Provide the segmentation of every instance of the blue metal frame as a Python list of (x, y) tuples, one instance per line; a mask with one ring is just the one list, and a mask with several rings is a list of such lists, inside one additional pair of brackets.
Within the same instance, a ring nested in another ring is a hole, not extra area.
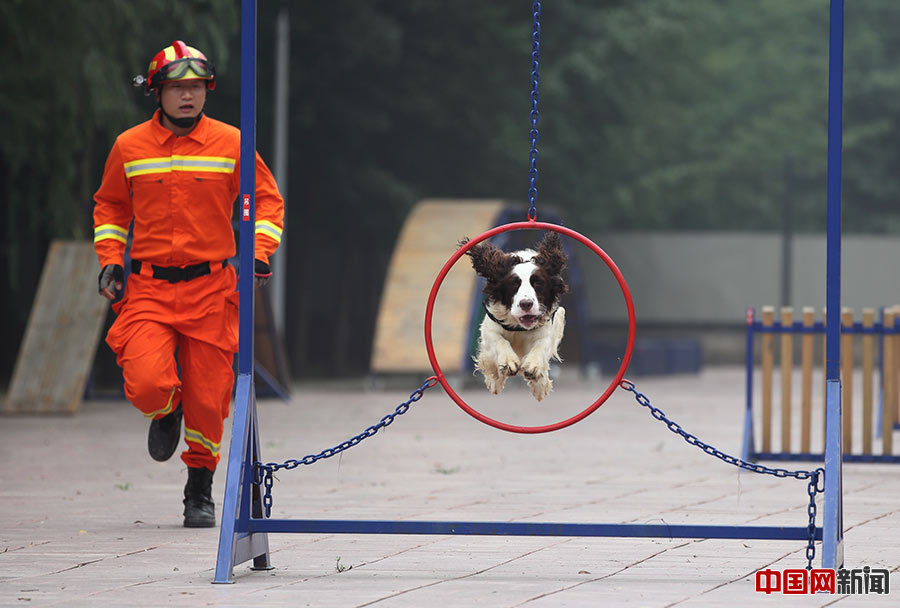
[(267, 533), (263, 531), (253, 532), (249, 530), (249, 519), (262, 516), (262, 505), (258, 486), (252, 485), (253, 463), (259, 460), (259, 443), (254, 376), (254, 291), (256, 144), (255, 128), (256, 116), (256, 0), (241, 0), (241, 75), (240, 216), (239, 337), (238, 372), (232, 435), (230, 445), (215, 578), (214, 583), (232, 583), (233, 565), (253, 559), (255, 569), (270, 569)]
[[(826, 316), (826, 378), (825, 397), (826, 403), (825, 472), (825, 488), (822, 554), (822, 568), (836, 568), (843, 567), (843, 511), (842, 478), (843, 464), (841, 415), (840, 340), (841, 280), (841, 206), (842, 116), (844, 20), (844, 0), (830, 0), (829, 35), (828, 106), (826, 286), (826, 309), (837, 312)], [(748, 365), (752, 365), (752, 346), (748, 338)], [(744, 452), (749, 450), (746, 429)]]
[(753, 417), (752, 411), (753, 395), (753, 376), (754, 344), (753, 332), (754, 322), (754, 312), (751, 307), (747, 312), (746, 355), (745, 353), (746, 367), (746, 382), (745, 393), (746, 397), (744, 426), (743, 445), (741, 455), (742, 460), (750, 462), (753, 457), (754, 446)]
[(834, 313), (826, 316), (826, 416), (824, 534), (822, 552), (822, 568), (839, 568), (843, 565), (842, 446), (840, 356), (841, 264), (842, 105), (844, 28), (844, 0), (830, 0), (829, 36), (828, 123), (827, 178), (827, 261), (826, 308)]
[[(825, 453), (811, 453), (755, 452), (751, 454), (751, 460), (795, 462), (815, 462), (822, 463), (825, 457)], [(843, 462), (856, 463), (881, 464), (900, 464), (900, 455), (860, 454), (843, 454), (842, 458)]]
[[(445, 521), (349, 520), (299, 520), (269, 519), (265, 520), (250, 520), (250, 529), (291, 533), (368, 534), (460, 535), (547, 536), (582, 537), (679, 538), (712, 539), (747, 539), (808, 541), (809, 537), (808, 527), (685, 525), (650, 524), (559, 523), (549, 522)], [(815, 540), (822, 540), (822, 528), (818, 527), (815, 533)]]
[[(268, 532), (316, 532), (366, 534), (431, 534), (646, 537), (667, 538), (708, 538), (808, 540), (807, 526), (795, 528), (738, 526), (537, 523), (533, 522), (456, 522), (321, 520), (284, 520), (263, 518), (258, 486), (253, 484), (253, 463), (259, 460), (259, 439), (253, 378), (253, 272), (254, 232), (256, 77), (256, 0), (242, 0), (241, 79), (241, 222), (240, 333), (239, 369), (225, 495), (215, 578), (214, 583), (232, 583), (234, 565), (253, 559), (256, 568), (269, 568)], [(828, 439), (826, 447), (825, 510), (824, 527), (815, 529), (815, 538), (823, 540), (823, 568), (835, 568), (843, 565), (842, 544), (840, 422), (839, 334), (838, 315), (829, 315), (828, 374)], [(831, 0), (831, 31), (829, 116), (828, 277), (828, 308), (840, 311), (840, 106), (843, 23), (843, 0)]]

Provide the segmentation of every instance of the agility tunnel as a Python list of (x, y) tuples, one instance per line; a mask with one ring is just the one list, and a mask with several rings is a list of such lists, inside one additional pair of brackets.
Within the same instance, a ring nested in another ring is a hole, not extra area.
[[(426, 302), (435, 277), (449, 257), (456, 251), (462, 237), (472, 237), (522, 216), (522, 206), (496, 199), (425, 199), (416, 204), (408, 216), (399, 234), (389, 265), (376, 321), (370, 367), (372, 373), (378, 375), (431, 373), (431, 366), (426, 352), (423, 330)], [(483, 280), (476, 276), (468, 261), (460, 260), (445, 277), (439, 299), (435, 302), (433, 332), (435, 353), (445, 373), (454, 374), (471, 371), (478, 326), (483, 318), (482, 293)], [(588, 311), (576, 248), (564, 238), (564, 247), (568, 257), (567, 281), (571, 290), (562, 301), (567, 310), (567, 335), (562, 352), (564, 360), (585, 363), (592, 352)], [(491, 241), (505, 251), (533, 247), (535, 242), (514, 239), (513, 235), (501, 234)], [(527, 234), (515, 235), (520, 239), (534, 239)], [(558, 217), (547, 218), (561, 224)]]

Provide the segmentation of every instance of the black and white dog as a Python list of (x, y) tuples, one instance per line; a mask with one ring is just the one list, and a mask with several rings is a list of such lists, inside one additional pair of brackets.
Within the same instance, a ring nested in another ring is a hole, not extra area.
[[(552, 390), (549, 368), (551, 358), (559, 360), (558, 347), (563, 336), (565, 321), (565, 309), (560, 306), (560, 297), (569, 290), (561, 274), (567, 261), (558, 232), (549, 232), (535, 250), (529, 249), (507, 253), (486, 242), (481, 242), (467, 250), (476, 273), (486, 279), (484, 305), (486, 315), (481, 325), (477, 353), (475, 357), (476, 369), (483, 373), (487, 388), (495, 395), (501, 392), (508, 377), (517, 375), (521, 370), (535, 399), (542, 401)], [(467, 238), (460, 242), (460, 247), (469, 242)]]

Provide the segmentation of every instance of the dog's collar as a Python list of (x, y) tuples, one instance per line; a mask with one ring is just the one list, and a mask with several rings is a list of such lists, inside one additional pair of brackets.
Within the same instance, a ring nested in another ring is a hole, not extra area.
[[(495, 317), (488, 308), (488, 303), (486, 298), (482, 302), (483, 307), (487, 316), (496, 323), (503, 329), (507, 331), (530, 331), (530, 329), (519, 326), (511, 326), (506, 324)], [(551, 314), (550, 319), (552, 322), (558, 309), (558, 304)]]

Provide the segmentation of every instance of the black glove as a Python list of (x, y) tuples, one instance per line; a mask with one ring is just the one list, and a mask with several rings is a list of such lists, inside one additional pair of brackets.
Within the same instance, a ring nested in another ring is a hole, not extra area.
[(272, 272), (268, 264), (258, 259), (255, 259), (254, 264), (254, 268), (255, 284), (258, 286), (264, 286), (272, 276)]
[(122, 266), (117, 264), (110, 264), (103, 267), (98, 278), (98, 292), (105, 297), (111, 300), (115, 298), (115, 291), (121, 290), (124, 277), (124, 270)]

